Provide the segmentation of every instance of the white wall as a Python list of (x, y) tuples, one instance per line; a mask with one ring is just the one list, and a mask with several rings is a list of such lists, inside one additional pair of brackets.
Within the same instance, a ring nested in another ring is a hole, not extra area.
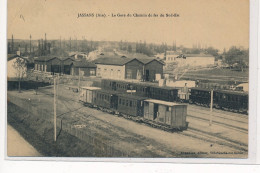
[(97, 64), (97, 77), (100, 77), (110, 79), (121, 79), (119, 80), (125, 79), (125, 66), (106, 65), (101, 64)]
[(186, 64), (192, 66), (203, 66), (214, 65), (215, 63), (215, 58), (210, 56), (208, 57), (187, 57), (186, 60)]
[[(14, 67), (13, 65), (16, 60), (16, 58), (13, 59), (7, 62), (7, 72), (8, 70), (7, 74), (8, 78), (18, 78), (18, 76), (19, 76), (17, 71)], [(26, 71), (27, 71), (26, 67), (24, 67), (23, 72), (25, 73), (24, 77), (26, 77)]]

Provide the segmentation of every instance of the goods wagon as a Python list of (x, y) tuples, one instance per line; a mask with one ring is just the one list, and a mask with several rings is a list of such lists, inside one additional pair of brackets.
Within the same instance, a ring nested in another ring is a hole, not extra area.
[(148, 100), (144, 100), (144, 118), (150, 120), (163, 124), (171, 126), (173, 128), (179, 129), (183, 129), (187, 128), (186, 115), (187, 117), (187, 105), (170, 102), (163, 101), (159, 100), (151, 99), (146, 99)]

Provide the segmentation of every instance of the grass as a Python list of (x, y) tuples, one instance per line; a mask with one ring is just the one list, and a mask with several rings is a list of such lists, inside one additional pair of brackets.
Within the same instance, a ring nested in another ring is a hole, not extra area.
[(203, 75), (201, 74), (206, 75), (210, 75), (208, 76), (213, 75), (224, 76), (241, 77), (248, 77), (249, 75), (249, 69), (245, 69), (244, 72), (240, 71), (236, 71), (231, 69), (220, 69), (214, 68), (216, 69), (201, 70), (189, 72), (189, 71), (185, 74), (190, 74), (197, 75), (195, 74)]

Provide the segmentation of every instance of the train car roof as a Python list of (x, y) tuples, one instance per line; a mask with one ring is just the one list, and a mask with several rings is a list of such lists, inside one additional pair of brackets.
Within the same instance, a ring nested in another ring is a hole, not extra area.
[(174, 102), (169, 102), (160, 100), (152, 99), (148, 99), (143, 101), (159, 104), (161, 105), (172, 106), (185, 105), (187, 104), (182, 104)]
[(135, 84), (149, 87), (160, 88), (170, 90), (175, 89), (179, 89), (175, 87), (163, 86), (158, 86), (158, 83), (144, 82), (136, 81), (128, 80), (124, 80), (108, 79), (101, 79), (104, 80), (112, 81), (128, 84), (133, 84), (133, 85)]
[(126, 97), (131, 99), (142, 100), (149, 99), (147, 97), (143, 97), (135, 95), (128, 94), (124, 93), (118, 93), (118, 95), (117, 93), (118, 97)]
[[(215, 92), (219, 92), (227, 94), (231, 94), (242, 95), (248, 95), (248, 93), (246, 92), (237, 91), (229, 90), (213, 90)], [(212, 90), (210, 89), (206, 88), (202, 88), (195, 87), (191, 88), (191, 89), (203, 91), (208, 91), (209, 92)]]
[(206, 91), (211, 91), (211, 89), (205, 88), (193, 87), (189, 89), (197, 90)]
[(95, 90), (98, 92), (109, 94), (118, 94), (118, 92), (114, 91), (106, 90), (100, 89), (102, 90)]
[(244, 96), (248, 95), (248, 92), (239, 91), (229, 90), (217, 90), (214, 92), (219, 92), (227, 94), (233, 94), (240, 95), (244, 95)]
[(102, 88), (98, 87), (81, 87), (82, 89), (93, 90), (100, 90)]

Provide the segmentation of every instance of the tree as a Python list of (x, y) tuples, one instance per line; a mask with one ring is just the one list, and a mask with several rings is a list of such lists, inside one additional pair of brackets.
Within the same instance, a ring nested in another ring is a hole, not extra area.
[(26, 60), (20, 57), (17, 57), (14, 62), (13, 65), (13, 66), (16, 71), (15, 74), (16, 72), (16, 77), (18, 78), (19, 88), (18, 87), (19, 93), (21, 93), (21, 86), (20, 84), (23, 79), (25, 76), (27, 72), (27, 66), (26, 68), (27, 63)]
[(224, 54), (223, 53), (224, 58), (224, 62), (228, 64), (231, 67), (233, 67), (241, 70), (242, 72), (244, 69), (244, 68), (248, 67), (249, 61), (249, 52), (248, 48), (247, 50), (233, 46)]
[(218, 50), (213, 48), (214, 47), (207, 47), (209, 48), (205, 49), (206, 52), (211, 55), (215, 57), (218, 56)]
[(132, 47), (129, 43), (128, 48), (128, 52), (130, 52), (131, 54), (132, 50)]

